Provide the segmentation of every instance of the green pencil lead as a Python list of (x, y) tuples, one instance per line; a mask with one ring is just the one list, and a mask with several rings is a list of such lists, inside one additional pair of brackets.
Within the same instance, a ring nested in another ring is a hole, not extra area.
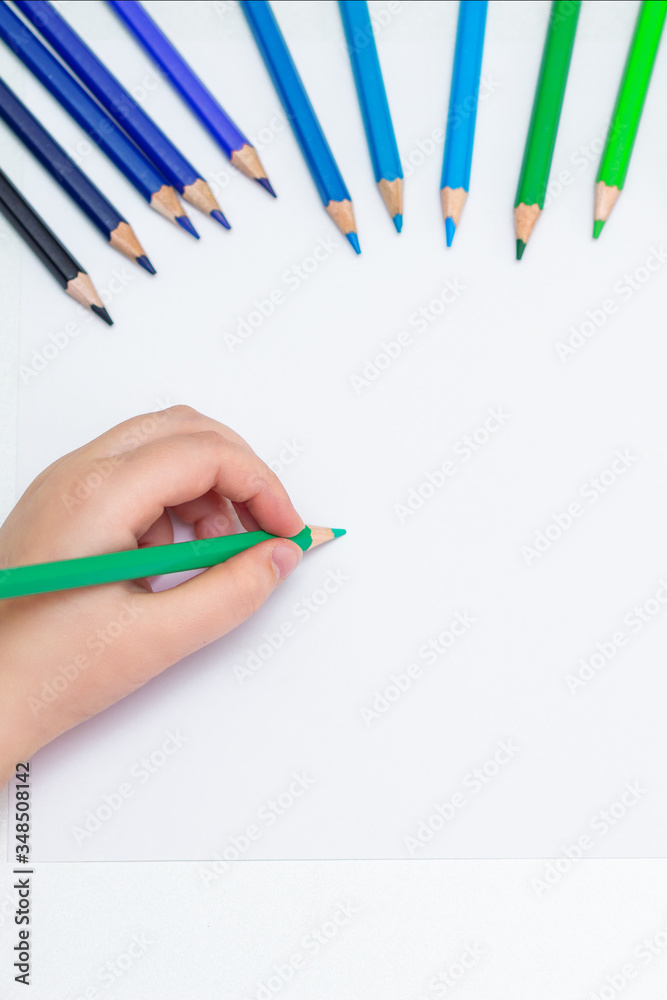
[(594, 239), (598, 239), (600, 235), (605, 224), (605, 220), (596, 220), (594, 221), (593, 236)]
[(526, 246), (526, 242), (520, 239), (516, 239), (516, 257), (517, 261), (521, 260), (525, 250)]
[(338, 529), (334, 528), (332, 530), (334, 538), (336, 538), (346, 534), (346, 529)]

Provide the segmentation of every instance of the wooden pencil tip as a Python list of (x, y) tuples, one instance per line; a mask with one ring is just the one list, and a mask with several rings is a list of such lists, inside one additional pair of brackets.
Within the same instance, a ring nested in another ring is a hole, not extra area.
[(520, 239), (516, 239), (516, 258), (519, 262), (522, 258), (527, 245), (527, 243)]
[(311, 543), (308, 549), (311, 549), (334, 539), (346, 533), (346, 529), (334, 529), (309, 525), (308, 527), (311, 533)]
[(94, 304), (90, 304), (90, 309), (106, 323), (110, 326), (114, 324), (109, 314), (104, 306), (98, 306)]
[(156, 271), (154, 267), (149, 259), (146, 255), (140, 255), (135, 258), (137, 263), (151, 275), (155, 275)]

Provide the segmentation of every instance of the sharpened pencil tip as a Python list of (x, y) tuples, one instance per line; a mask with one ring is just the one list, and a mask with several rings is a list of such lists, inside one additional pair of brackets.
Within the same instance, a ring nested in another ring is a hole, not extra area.
[(221, 211), (216, 209), (210, 212), (211, 217), (214, 219), (227, 230), (231, 230), (231, 226)]
[(110, 316), (105, 307), (101, 306), (101, 307), (94, 304), (90, 305), (91, 310), (105, 322), (108, 326), (113, 326), (113, 321)]
[(353, 248), (356, 254), (361, 254), (361, 251), (358, 237), (356, 232), (350, 232), (346, 234), (346, 238), (350, 244)]
[(594, 221), (593, 236), (594, 239), (598, 239), (600, 235), (605, 224), (605, 220), (600, 220), (598, 219)]
[(339, 529), (333, 528), (332, 531), (334, 538), (336, 538), (346, 534), (346, 529)]
[(393, 222), (396, 229), (397, 233), (401, 233), (403, 225), (403, 217), (402, 213), (398, 213), (393, 216)]
[(198, 233), (188, 216), (185, 215), (174, 218), (177, 224), (196, 239), (200, 238)]
[(256, 180), (272, 197), (276, 198), (277, 196), (271, 184), (267, 178), (255, 178)]
[(456, 226), (453, 218), (448, 216), (445, 220), (446, 241), (447, 247), (451, 247), (456, 230)]
[(521, 260), (527, 245), (526, 242), (520, 239), (516, 239), (516, 257), (517, 261)]
[(149, 259), (146, 255), (136, 256), (136, 262), (150, 274), (155, 276), (156, 271)]

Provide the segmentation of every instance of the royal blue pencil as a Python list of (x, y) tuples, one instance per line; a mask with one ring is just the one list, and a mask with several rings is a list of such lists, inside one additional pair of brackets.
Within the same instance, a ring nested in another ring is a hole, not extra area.
[(40, 32), (66, 64), (165, 177), (187, 201), (213, 218), (226, 228), (230, 227), (206, 181), (138, 104), (130, 94), (47, 0), (14, 0), (15, 5)]
[(113, 247), (133, 259), (153, 275), (155, 270), (143, 250), (134, 232), (127, 222), (49, 133), (4, 82), (0, 79), (0, 116), (61, 186), (80, 207)]
[(366, 0), (339, 0), (339, 6), (373, 168), (375, 179), (383, 199), (393, 220), (397, 232), (401, 232), (403, 220), (403, 174), (371, 21)]
[(5, 0), (0, 0), (0, 37), (53, 95), (115, 164), (154, 209), (196, 237), (197, 233), (182, 207), (175, 191), (145, 156), (126, 136), (18, 17), (10, 9)]
[(242, 8), (269, 73), (285, 110), (325, 209), (346, 237), (356, 253), (360, 253), (351, 198), (276, 20), (268, 0), (242, 0)]
[(135, 0), (109, 0), (109, 4), (137, 40), (141, 44), (228, 157), (233, 165), (248, 177), (256, 181), (275, 198), (275, 194), (253, 145), (229, 116), (139, 2)]
[(484, 40), (487, 9), (487, 0), (460, 0), (453, 70), (452, 76), (441, 182), (441, 199), (446, 231), (447, 246), (451, 246), (469, 190)]

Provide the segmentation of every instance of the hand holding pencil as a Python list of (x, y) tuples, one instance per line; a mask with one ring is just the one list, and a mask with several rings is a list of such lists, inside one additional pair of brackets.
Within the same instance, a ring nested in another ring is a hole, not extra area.
[(227, 633), (255, 612), (300, 562), (303, 549), (288, 538), (304, 531), (304, 524), (276, 476), (235, 432), (187, 407), (177, 406), (126, 421), (51, 465), (29, 487), (0, 530), (0, 566), (5, 567), (170, 545), (174, 539), (168, 508), (193, 526), (198, 540), (260, 529), (279, 537), (268, 539), (168, 591), (153, 594), (147, 580), (134, 580), (0, 601), (0, 788), (4, 785), (16, 759), (26, 759), (56, 736), (126, 696), (172, 664)]

